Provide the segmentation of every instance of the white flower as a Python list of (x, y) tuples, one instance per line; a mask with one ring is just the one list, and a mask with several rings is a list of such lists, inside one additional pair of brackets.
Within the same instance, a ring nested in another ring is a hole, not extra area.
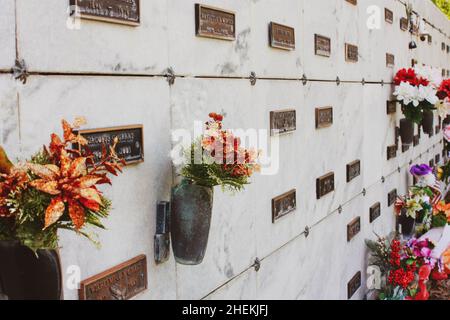
[(426, 86), (420, 85), (418, 91), (419, 97), (419, 101), (423, 101), (426, 100), (431, 104), (434, 106), (439, 100), (436, 94), (437, 94), (437, 91), (431, 86)]
[(437, 110), (438, 114), (441, 118), (445, 118), (449, 115), (450, 111), (450, 101), (448, 98), (442, 101), (440, 99), (435, 106)]
[(424, 176), (418, 177), (418, 181), (417, 186), (421, 187), (434, 186), (436, 182), (436, 178), (434, 174), (430, 173), (430, 174)]
[(396, 96), (398, 101), (403, 101), (403, 104), (406, 105), (413, 103), (413, 104), (416, 108), (422, 100), (423, 101), (420, 97), (418, 88), (413, 86), (406, 82), (401, 82), (400, 85), (395, 87), (395, 91), (392, 95)]

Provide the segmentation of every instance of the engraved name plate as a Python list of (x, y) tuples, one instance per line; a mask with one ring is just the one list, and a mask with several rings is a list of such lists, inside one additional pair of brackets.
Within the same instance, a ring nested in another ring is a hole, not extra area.
[(352, 222), (347, 225), (347, 241), (350, 242), (356, 235), (360, 233), (361, 229), (361, 219), (360, 217), (356, 217)]
[[(80, 130), (79, 132), (88, 142), (88, 148), (93, 154), (95, 163), (99, 162), (102, 156), (102, 151), (104, 145), (109, 153), (109, 147), (113, 145), (115, 137), (117, 137), (119, 141), (115, 150), (118, 156), (129, 164), (139, 163), (144, 161), (143, 127), (142, 125), (131, 125), (133, 126), (114, 127), (110, 128), (87, 130)], [(74, 145), (74, 148), (78, 149), (78, 146)]]
[(269, 42), (271, 47), (286, 50), (295, 50), (295, 32), (294, 28), (276, 23), (272, 21), (269, 25)]
[(358, 56), (358, 46), (346, 43), (345, 46), (345, 57), (347, 62), (358, 62), (359, 57)]
[(296, 191), (295, 189), (273, 199), (272, 200), (272, 222), (274, 223), (281, 218), (295, 211), (296, 209)]
[(403, 31), (407, 31), (408, 29), (409, 23), (407, 18), (402, 17), (400, 20), (400, 29)]
[(333, 124), (333, 108), (331, 107), (326, 107), (322, 108), (316, 108), (315, 114), (316, 120), (316, 129), (319, 129), (329, 127)]
[(441, 155), (439, 154), (438, 153), (435, 157), (435, 163), (438, 164), (441, 162)]
[(395, 66), (395, 56), (392, 54), (386, 53), (386, 66), (391, 68)]
[(387, 159), (388, 161), (397, 157), (397, 149), (398, 149), (397, 145), (395, 145), (387, 147)]
[(388, 207), (391, 207), (395, 202), (397, 198), (397, 189), (396, 189), (392, 190), (392, 191), (388, 193)]
[(347, 165), (347, 171), (346, 169), (347, 177), (347, 182), (350, 182), (361, 174), (361, 164), (360, 160), (356, 160)]
[(296, 130), (296, 110), (284, 110), (282, 111), (272, 111), (270, 114), (270, 123), (271, 135), (274, 136), (279, 134), (288, 133), (292, 132)]
[(347, 286), (348, 299), (351, 299), (361, 286), (362, 279), (362, 275), (361, 272), (358, 272), (349, 282)]
[(196, 30), (196, 35), (200, 37), (204, 37), (225, 40), (235, 40), (236, 36), (236, 28), (235, 26), (236, 22), (235, 13), (233, 12), (199, 4), (195, 4)]
[(108, 270), (100, 274), (83, 281), (80, 283), (79, 296), (80, 300), (128, 300), (147, 289), (147, 263), (145, 254), (135, 258)]
[(397, 101), (393, 100), (391, 101), (387, 101), (387, 113), (388, 115), (395, 114), (397, 110)]
[(410, 147), (410, 145), (402, 145), (402, 153), (404, 153), (408, 151), (409, 151)]
[(317, 179), (316, 184), (316, 189), (317, 199), (320, 199), (326, 195), (334, 191), (335, 188), (334, 173), (330, 173), (328, 174), (323, 176)]
[(331, 55), (331, 39), (327, 37), (316, 34), (315, 35), (315, 54), (321, 56), (326, 57), (330, 57)]
[(70, 0), (70, 6), (77, 6), (76, 12), (71, 13), (73, 14), (77, 13), (80, 14), (81, 18), (102, 21), (135, 26), (140, 25), (140, 0)]
[(378, 218), (381, 216), (381, 203), (379, 202), (375, 204), (370, 208), (370, 223), (372, 223)]
[(436, 167), (435, 166), (435, 160), (433, 159), (432, 158), (429, 162), (429, 166), (432, 168)]
[(385, 21), (391, 24), (393, 23), (394, 18), (393, 11), (389, 10), (390, 9), (385, 8)]
[(353, 5), (357, 5), (357, 0), (347, 0), (345, 1)]

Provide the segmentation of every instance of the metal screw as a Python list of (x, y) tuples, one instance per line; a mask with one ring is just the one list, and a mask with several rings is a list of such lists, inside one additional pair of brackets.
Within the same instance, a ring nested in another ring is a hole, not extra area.
[(341, 214), (342, 214), (343, 210), (343, 208), (341, 204), (338, 208), (338, 213)]
[(304, 73), (301, 79), (303, 85), (305, 86), (307, 84), (308, 80), (306, 75)]
[(308, 237), (310, 234), (310, 227), (308, 226), (306, 226), (304, 231), (305, 237), (305, 238), (309, 238)]
[(20, 81), (24, 84), (26, 84), (29, 74), (27, 68), (26, 62), (22, 59), (23, 60), (17, 60), (15, 61), (15, 65), (12, 69), (13, 75), (15, 79)]
[(339, 77), (337, 77), (336, 80), (336, 84), (339, 86), (341, 83), (341, 81)]
[(171, 67), (166, 70), (166, 74), (165, 75), (170, 86), (174, 84), (175, 82), (176, 77), (174, 72), (172, 68)]
[(255, 86), (257, 81), (257, 77), (255, 72), (252, 71), (250, 74), (250, 82), (252, 86)]
[(261, 266), (261, 262), (259, 258), (256, 258), (253, 266), (255, 271), (258, 272), (260, 270)]
[(401, 172), (401, 167), (397, 167), (399, 168), (397, 169), (400, 174)]
[(361, 82), (363, 86), (366, 84), (365, 78), (363, 78)]
[(381, 178), (381, 182), (384, 183), (385, 183), (386, 180), (384, 176)]
[(367, 194), (367, 190), (364, 188), (362, 191), (363, 196), (366, 196)]

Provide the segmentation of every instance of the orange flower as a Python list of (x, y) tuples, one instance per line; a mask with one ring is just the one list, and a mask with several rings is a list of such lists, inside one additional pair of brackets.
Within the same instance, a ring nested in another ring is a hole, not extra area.
[(445, 268), (445, 272), (450, 275), (450, 247), (443, 255), (443, 263)]
[(450, 204), (447, 204), (443, 201), (442, 201), (438, 203), (434, 206), (433, 215), (445, 214), (449, 223), (450, 223)]

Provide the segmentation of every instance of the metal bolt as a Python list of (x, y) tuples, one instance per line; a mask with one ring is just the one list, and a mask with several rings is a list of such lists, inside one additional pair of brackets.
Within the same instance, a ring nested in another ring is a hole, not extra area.
[(257, 77), (255, 72), (252, 71), (250, 74), (250, 82), (252, 86), (255, 86), (257, 81)]
[(174, 72), (172, 68), (171, 67), (166, 70), (166, 74), (165, 75), (170, 86), (174, 84), (175, 82), (176, 77)]
[(381, 182), (384, 183), (385, 183), (386, 180), (384, 176), (381, 178)]
[(336, 80), (336, 84), (339, 86), (341, 83), (341, 81), (339, 77), (337, 77)]
[(304, 231), (305, 237), (305, 238), (309, 238), (308, 237), (310, 234), (310, 230), (309, 226), (306, 226)]
[(363, 196), (366, 196), (367, 194), (367, 190), (364, 188), (362, 191)]
[(305, 86), (307, 84), (308, 80), (306, 75), (304, 73), (301, 79), (303, 85)]
[(338, 208), (338, 213), (341, 214), (342, 214), (343, 210), (343, 208), (341, 204)]
[(253, 266), (255, 271), (258, 272), (260, 270), (261, 266), (261, 262), (259, 258), (256, 258)]
[(366, 84), (365, 78), (363, 78), (361, 82), (363, 86)]

